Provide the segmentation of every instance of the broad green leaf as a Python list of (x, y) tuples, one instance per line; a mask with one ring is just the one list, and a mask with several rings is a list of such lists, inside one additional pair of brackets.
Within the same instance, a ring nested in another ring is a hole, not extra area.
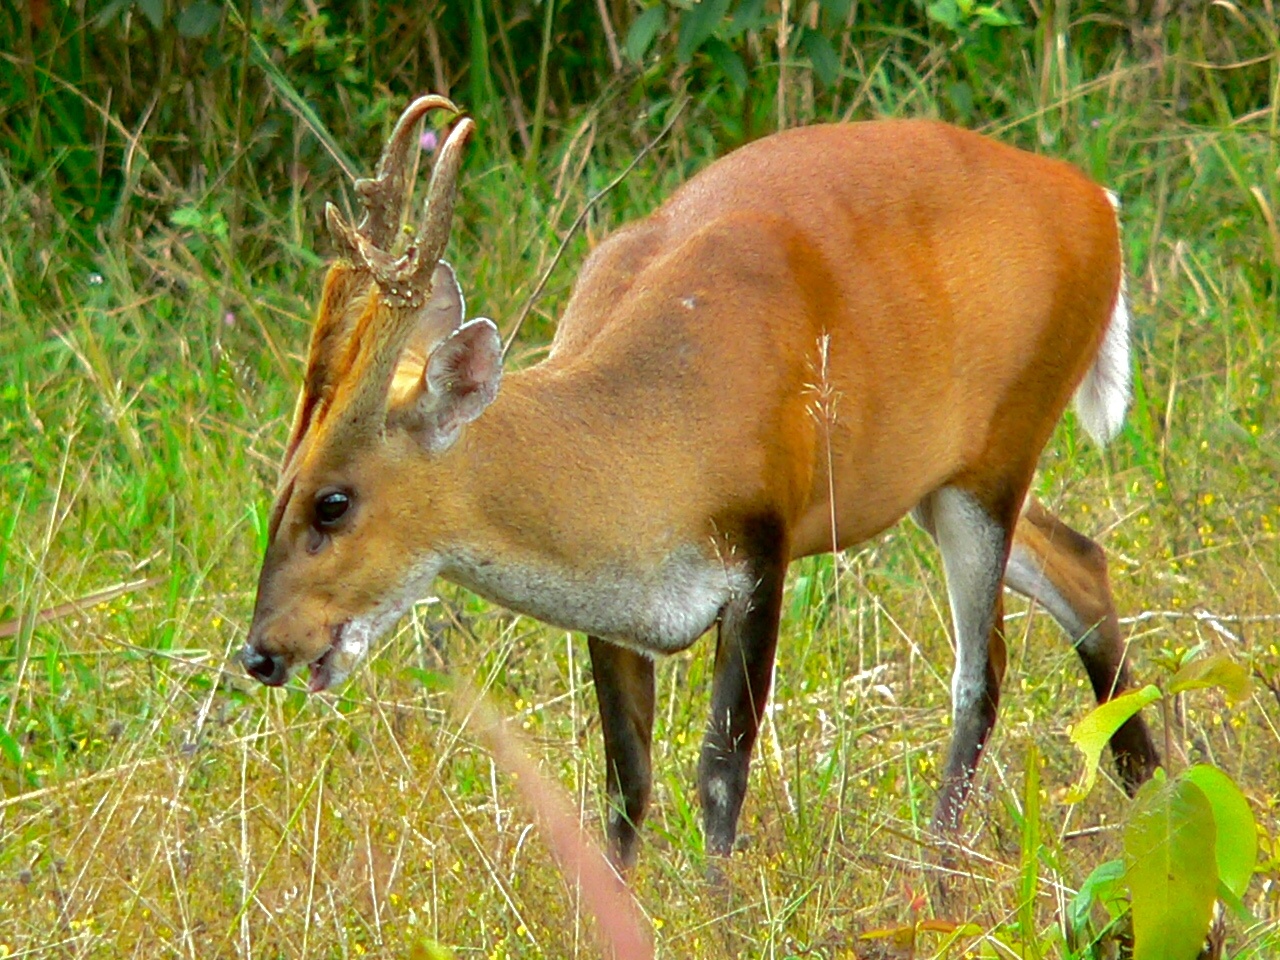
[(1195, 960), (1210, 925), (1218, 881), (1214, 852), (1215, 832), (1213, 809), (1200, 787), (1187, 780), (1180, 778), (1163, 781), (1151, 780), (1139, 791), (1124, 836), (1126, 875), (1131, 894), (1135, 960)]
[(744, 91), (748, 83), (747, 71), (739, 54), (731, 48), (728, 44), (716, 37), (712, 37), (706, 43), (704, 47), (706, 53), (719, 70), (726, 76), (738, 92)]
[(163, 0), (137, 0), (136, 5), (141, 11), (154, 29), (160, 29), (163, 23), (164, 13), (164, 5)]
[(819, 81), (827, 88), (835, 87), (839, 79), (841, 64), (838, 56), (828, 37), (812, 29), (806, 29), (801, 40), (801, 49), (808, 58)]
[(1087, 930), (1092, 907), (1095, 902), (1104, 906), (1113, 919), (1119, 912), (1116, 906), (1122, 899), (1119, 889), (1125, 874), (1124, 860), (1116, 859), (1099, 864), (1086, 879), (1075, 896), (1068, 905), (1067, 916), (1069, 927), (1078, 935), (1083, 936)]
[(745, 32), (759, 30), (771, 23), (773, 19), (766, 11), (764, 0), (743, 0), (735, 10), (727, 30), (724, 35), (726, 39), (733, 39)]
[(1178, 670), (1168, 686), (1169, 693), (1174, 694), (1193, 689), (1216, 687), (1222, 689), (1231, 703), (1238, 703), (1250, 695), (1250, 679), (1246, 669), (1228, 656), (1220, 653), (1191, 661)]
[(658, 3), (640, 14), (632, 23), (624, 42), (624, 52), (631, 61), (638, 64), (642, 62), (654, 40), (666, 22), (666, 6), (662, 3)]
[(206, 0), (199, 0), (184, 8), (177, 16), (175, 25), (179, 34), (188, 38), (202, 38), (211, 33), (221, 20), (221, 7)]
[(1086, 764), (1080, 783), (1070, 791), (1066, 799), (1068, 803), (1077, 803), (1089, 794), (1096, 782), (1101, 754), (1113, 734), (1143, 707), (1159, 699), (1161, 695), (1159, 688), (1152, 684), (1140, 689), (1124, 694), (1096, 707), (1074, 727), (1071, 733), (1071, 739), (1085, 755)]
[(1210, 765), (1196, 765), (1186, 770), (1180, 777), (1193, 783), (1201, 789), (1212, 808), (1216, 830), (1215, 852), (1219, 879), (1237, 898), (1243, 897), (1255, 868), (1257, 857), (1257, 827), (1248, 801), (1230, 777), (1218, 768)]
[(697, 0), (694, 6), (685, 12), (681, 17), (679, 37), (677, 43), (677, 60), (683, 64), (689, 63), (693, 55), (706, 41), (712, 37), (728, 11), (730, 0)]
[(938, 0), (927, 5), (926, 12), (928, 18), (953, 31), (958, 31), (960, 27), (960, 10), (956, 0)]

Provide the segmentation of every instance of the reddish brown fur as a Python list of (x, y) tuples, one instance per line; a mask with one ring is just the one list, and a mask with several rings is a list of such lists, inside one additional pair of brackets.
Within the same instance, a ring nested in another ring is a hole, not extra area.
[[(1084, 561), (1071, 538), (1043, 536), (1044, 510), (1013, 532), (1042, 445), (1098, 351), (1120, 290), (1119, 236), (1105, 193), (1073, 168), (936, 122), (906, 121), (796, 129), (751, 145), (719, 161), (683, 187), (655, 213), (603, 242), (584, 266), (547, 361), (507, 376), (491, 406), (438, 455), (395, 426), (421, 392), (369, 407), (368, 370), (384, 371), (386, 351), (404, 343), (380, 332), (389, 309), (364, 273), (335, 265), (326, 284), (279, 505), (282, 521), (265, 560), (251, 644), (255, 655), (282, 658), (289, 666), (322, 657), (345, 620), (366, 614), (437, 558), (479, 558), (481, 573), (467, 573), (454, 560), (440, 559), (443, 572), (469, 583), (501, 569), (490, 596), (568, 627), (591, 630), (594, 583), (607, 579), (636, 583), (646, 602), (665, 603), (665, 568), (688, 550), (769, 592), (788, 559), (845, 547), (877, 534), (919, 505), (931, 532), (931, 494), (946, 486), (961, 491), (1044, 566), (1044, 575), (1087, 623), (1114, 621), (1105, 569)], [(1005, 663), (997, 596), (985, 704), (976, 734), (959, 733), (945, 785), (955, 819), (991, 721)], [(770, 608), (776, 593), (746, 595), (735, 586), (720, 613), (746, 632), (725, 638), (729, 660), (764, 650), (754, 670), (772, 664), (771, 627), (750, 612)], [(316, 547), (310, 502), (335, 484), (359, 492), (351, 524)], [(638, 750), (651, 706), (624, 682), (600, 693), (622, 699), (615, 713), (631, 732), (616, 733), (617, 750)], [(597, 673), (611, 671), (634, 685), (637, 663), (613, 664), (608, 645), (592, 640)], [(1125, 683), (1114, 634), (1100, 663), (1114, 685)], [(746, 701), (731, 689), (724, 703), (762, 704), (769, 674), (735, 680), (758, 686)], [(715, 837), (731, 839), (738, 808), (717, 815)], [(447, 331), (432, 332), (408, 361), (418, 365)], [(647, 741), (634, 795), (647, 795)], [(704, 789), (724, 790), (705, 754)]]

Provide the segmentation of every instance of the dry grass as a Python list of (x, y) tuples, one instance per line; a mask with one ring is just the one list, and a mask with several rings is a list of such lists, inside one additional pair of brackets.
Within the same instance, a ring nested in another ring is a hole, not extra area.
[[(269, 253), (247, 265), (216, 225), (217, 193), (194, 199), (204, 226), (154, 220), (89, 255), (62, 248), (37, 184), (13, 182), (0, 173), (0, 681), (0, 957), (429, 957), (428, 942), (447, 943), (458, 957), (574, 957), (599, 955), (583, 889), (560, 870), (511, 779), (456, 709), (445, 675), (472, 678), (570, 797), (591, 835), (601, 835), (603, 758), (582, 640), (493, 608), (450, 586), (419, 606), (363, 672), (334, 696), (256, 688), (229, 659), (244, 640), (275, 462), (284, 439), (316, 276), (304, 204), (291, 201), (287, 241), (261, 231), (240, 239)], [(1127, 801), (1112, 781), (1075, 807), (1062, 798), (1080, 771), (1066, 732), (1090, 706), (1083, 670), (1047, 615), (1010, 604), (1010, 662), (1000, 720), (966, 818), (972, 834), (949, 911), (940, 917), (927, 895), (936, 857), (924, 833), (948, 731), (949, 623), (937, 556), (925, 536), (904, 525), (851, 554), (796, 563), (787, 595), (776, 688), (741, 826), (751, 841), (708, 883), (694, 782), (712, 664), (707, 642), (660, 668), (653, 804), (633, 888), (661, 957), (1071, 956), (1060, 932), (1065, 904), (1096, 865), (1117, 855)], [(1217, 763), (1245, 789), (1264, 835), (1264, 855), (1245, 901), (1257, 924), (1229, 920), (1228, 953), (1259, 958), (1280, 953), (1277, 762), (1280, 751), (1280, 329), (1274, 212), (1280, 193), (1275, 97), (1212, 124), (1173, 117), (1158, 97), (1180, 82), (1212, 102), (1211, 77), (1188, 53), (1158, 83), (1150, 63), (1085, 80), (1046, 72), (1002, 136), (1041, 142), (1117, 185), (1124, 194), (1141, 388), (1125, 434), (1104, 455), (1086, 446), (1068, 419), (1045, 454), (1038, 493), (1069, 521), (1105, 544), (1139, 676), (1156, 681), (1196, 650), (1226, 652), (1255, 676), (1253, 698), (1230, 710), (1214, 692), (1186, 695), (1169, 736), (1189, 759)], [(513, 318), (590, 191), (625, 166), (626, 129), (588, 114), (538, 180), (494, 158), (471, 172), (453, 253), (473, 303), (492, 315)], [(586, 224), (592, 236), (645, 209), (701, 157), (698, 108)], [(532, 348), (545, 336), (585, 245), (578, 237), (523, 332)], [(1021, 852), (1024, 766), (1033, 745), (1041, 761), (1041, 848)], [(917, 99), (946, 50), (926, 56), (914, 94), (892, 101), (869, 66), (861, 107), (930, 111)], [(1040, 879), (1030, 927), (1020, 920), (1022, 873), (1034, 861)]]

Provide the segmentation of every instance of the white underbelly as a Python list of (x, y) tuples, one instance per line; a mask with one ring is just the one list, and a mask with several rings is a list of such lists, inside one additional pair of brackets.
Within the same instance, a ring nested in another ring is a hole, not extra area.
[(622, 565), (585, 571), (534, 561), (511, 563), (485, 560), (472, 555), (455, 555), (446, 562), (441, 575), (507, 608), (562, 628), (579, 631), (652, 654), (677, 652), (689, 646), (714, 623), (727, 603), (748, 588), (745, 572), (704, 557), (691, 547), (675, 551), (655, 571), (641, 572)]

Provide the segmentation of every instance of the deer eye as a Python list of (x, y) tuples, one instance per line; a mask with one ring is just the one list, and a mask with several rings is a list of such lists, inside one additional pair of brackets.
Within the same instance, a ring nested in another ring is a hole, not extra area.
[(315, 526), (320, 529), (328, 529), (333, 527), (346, 515), (351, 503), (351, 496), (342, 490), (328, 489), (317, 494), (314, 504)]

